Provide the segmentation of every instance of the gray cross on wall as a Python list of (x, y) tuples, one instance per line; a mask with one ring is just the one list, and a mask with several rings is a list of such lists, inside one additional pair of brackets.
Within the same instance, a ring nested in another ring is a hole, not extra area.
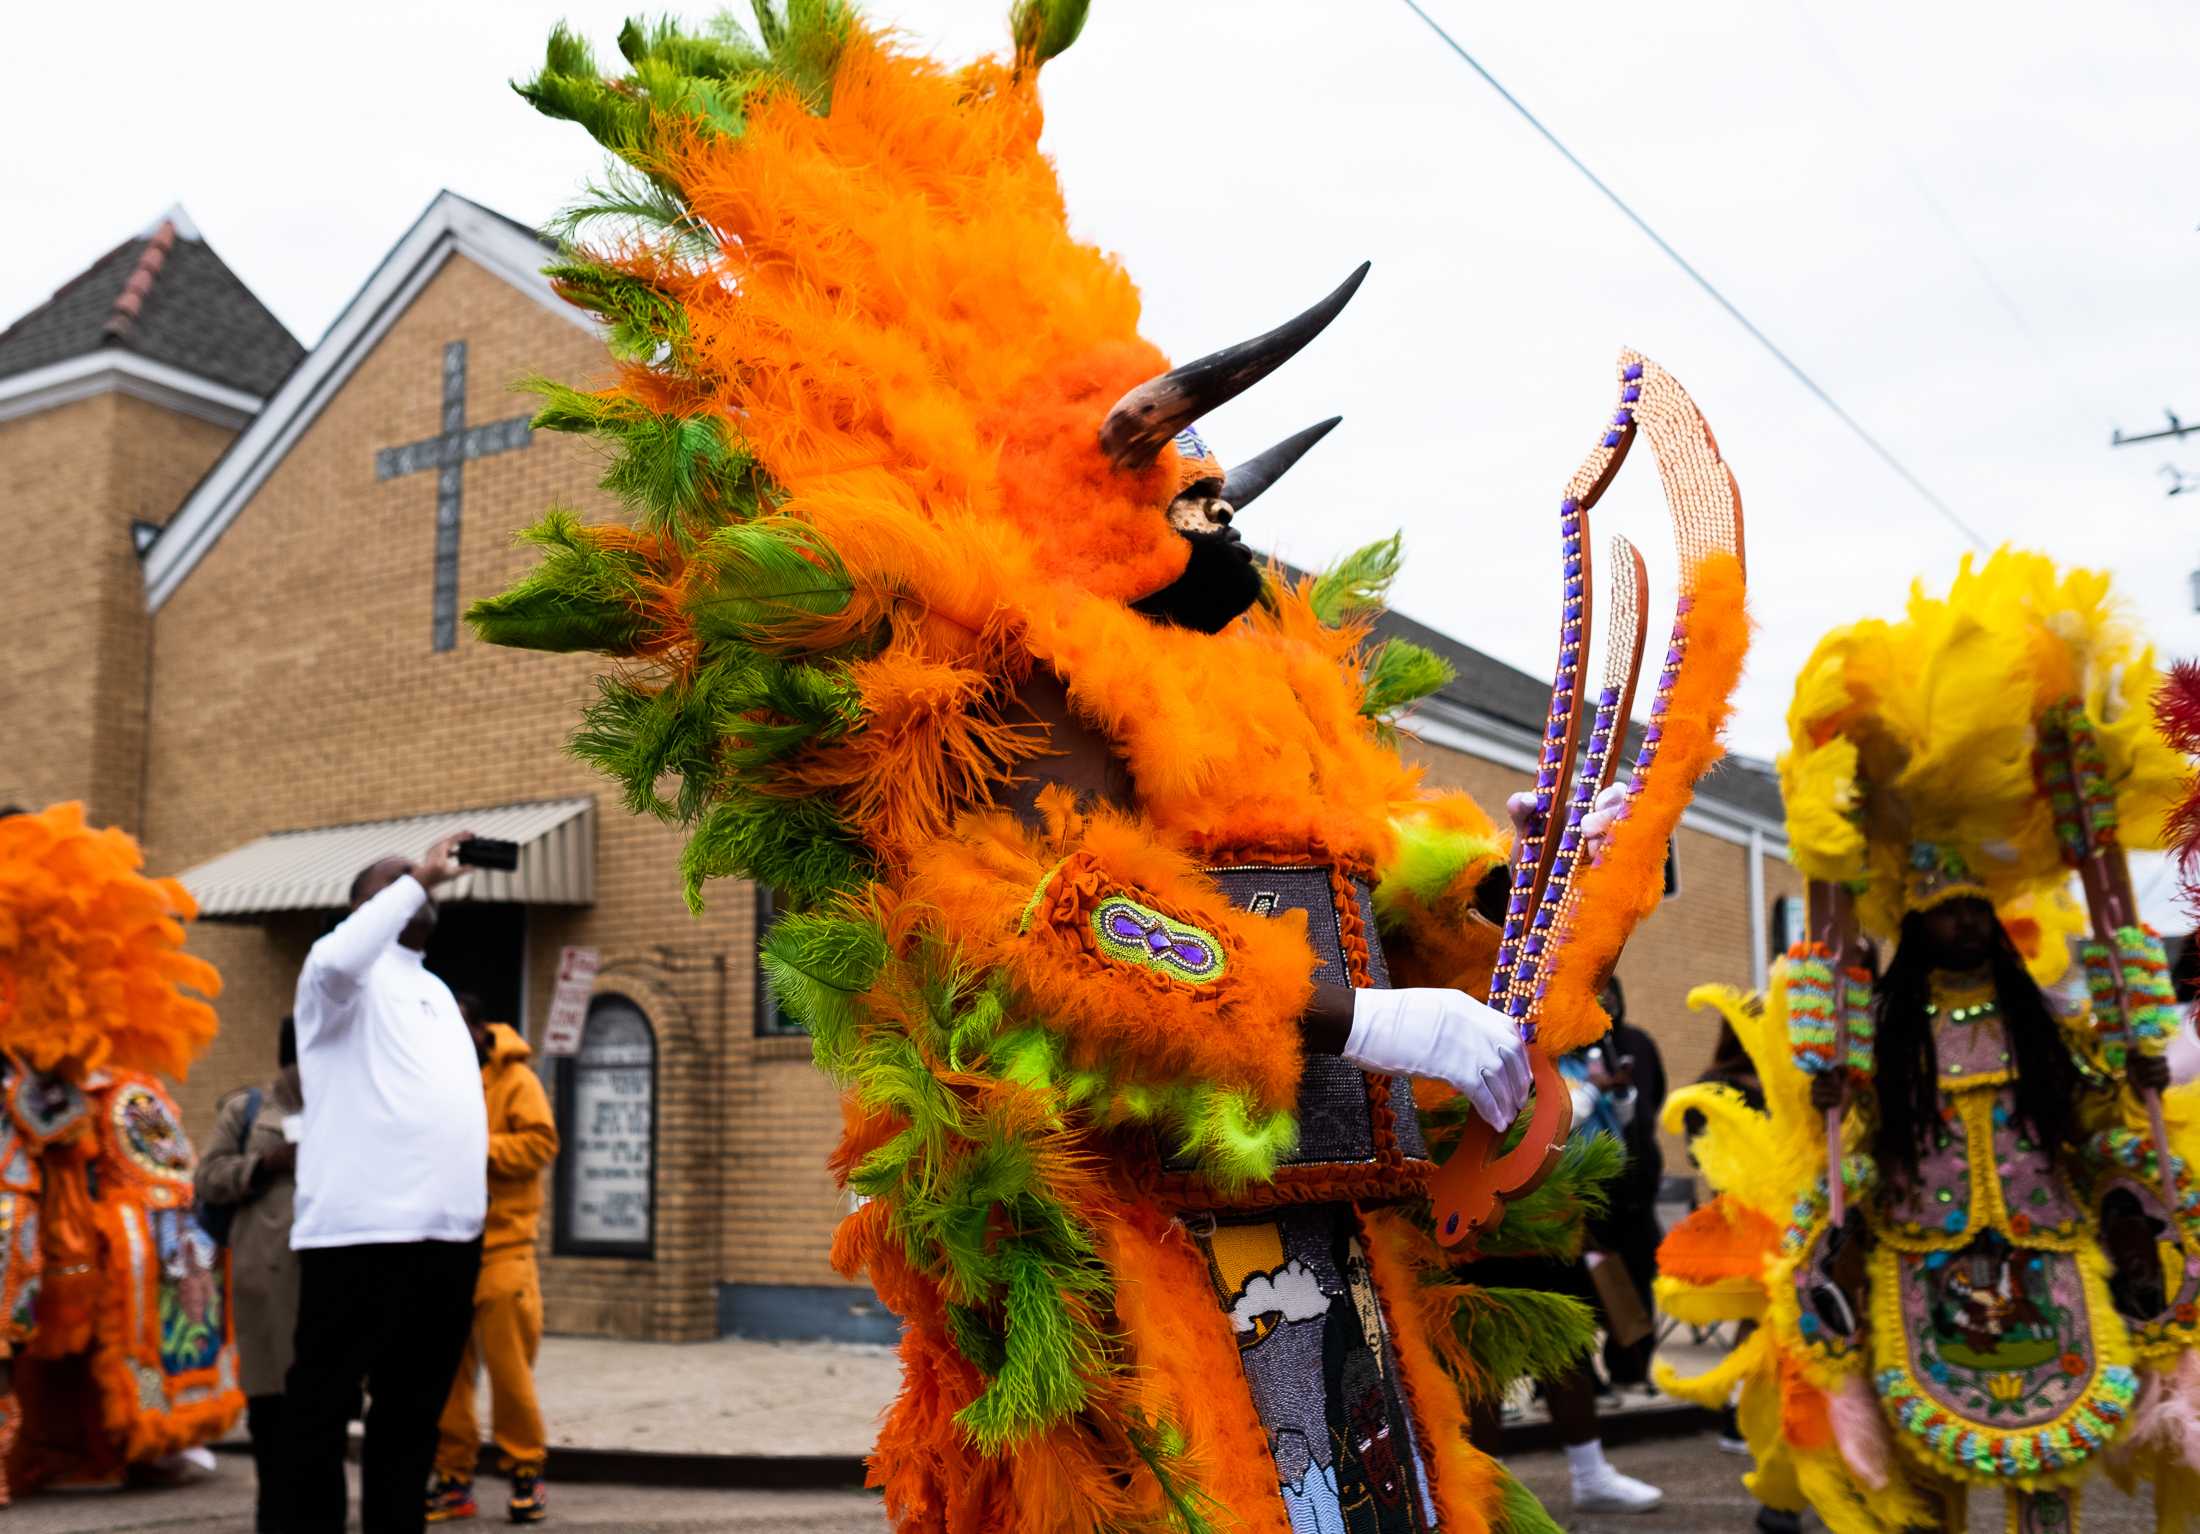
[(447, 342), (443, 352), (441, 430), (438, 435), (408, 444), (377, 450), (375, 462), (376, 479), (385, 480), (430, 469), (437, 470), (436, 533), (432, 614), (432, 649), (439, 652), (455, 648), (458, 616), (458, 565), (461, 527), (463, 465), (469, 460), (526, 447), (531, 443), (530, 417), (523, 415), (469, 428), (465, 422), (467, 342)]

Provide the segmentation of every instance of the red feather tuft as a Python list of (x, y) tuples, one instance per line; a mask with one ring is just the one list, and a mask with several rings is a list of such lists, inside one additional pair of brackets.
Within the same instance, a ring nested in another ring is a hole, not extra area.
[[(2185, 660), (2174, 665), (2155, 699), (2157, 720), (2165, 740), (2188, 757), (2200, 757), (2200, 662)], [(2188, 781), (2185, 797), (2168, 819), (2167, 840), (2176, 850), (2186, 909), (2200, 920), (2200, 772)]]

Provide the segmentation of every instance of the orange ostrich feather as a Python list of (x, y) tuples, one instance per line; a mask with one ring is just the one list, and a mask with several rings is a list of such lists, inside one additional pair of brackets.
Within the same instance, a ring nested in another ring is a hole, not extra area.
[(44, 1072), (84, 1073), (106, 1066), (183, 1076), (217, 1031), (215, 1012), (206, 1001), (186, 993), (219, 994), (219, 976), (211, 965), (184, 952), (184, 922), (197, 914), (195, 903), (180, 882), (143, 876), (137, 842), (119, 830), (88, 828), (81, 804), (62, 803), (39, 813), (0, 818), (0, 1048)]
[(1779, 1251), (1780, 1234), (1769, 1218), (1733, 1199), (1720, 1196), (1696, 1209), (1664, 1235), (1657, 1252), (1658, 1270), (1666, 1276), (1694, 1286), (1712, 1286), (1729, 1279), (1758, 1279), (1767, 1260)]
[[(1119, 264), (1070, 234), (1054, 169), (1037, 147), (1041, 118), (1032, 81), (994, 60), (951, 71), (857, 27), (843, 48), (826, 116), (784, 87), (752, 98), (738, 145), (695, 130), (670, 146), (664, 167), (702, 223), (722, 234), (720, 259), (689, 274), (681, 291), (698, 373), (720, 382), (714, 405), (741, 420), (744, 440), (786, 495), (783, 512), (813, 523), (865, 577), (922, 591), (975, 629), (1002, 594), (980, 578), (1006, 541), (1030, 545), (1041, 574), (1122, 600), (1159, 588), (1184, 568), (1185, 548), (1153, 510), (1167, 500), (1173, 454), (1137, 476), (1117, 471), (1100, 451), (1094, 428), (1116, 397), (1167, 367), (1161, 353), (1138, 337), (1139, 295)], [(885, 506), (939, 528), (939, 540), (876, 540), (868, 509)]]

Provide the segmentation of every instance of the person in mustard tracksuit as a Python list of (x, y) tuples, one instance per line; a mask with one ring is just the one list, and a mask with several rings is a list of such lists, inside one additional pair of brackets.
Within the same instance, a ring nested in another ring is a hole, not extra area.
[(435, 1478), (428, 1491), (428, 1522), (473, 1518), (478, 1513), (472, 1483), (480, 1448), (475, 1403), (477, 1372), (484, 1363), (490, 1380), (492, 1436), (502, 1465), (512, 1477), (508, 1514), (514, 1523), (541, 1522), (547, 1511), (544, 1487), (545, 1432), (532, 1374), (542, 1334), (542, 1311), (535, 1248), (543, 1200), (542, 1175), (557, 1153), (559, 1140), (547, 1094), (529, 1062), (530, 1045), (509, 1025), (481, 1022), (477, 999), (461, 994), (459, 1003), (481, 1062), (489, 1125), (488, 1204), (472, 1334), (440, 1422)]

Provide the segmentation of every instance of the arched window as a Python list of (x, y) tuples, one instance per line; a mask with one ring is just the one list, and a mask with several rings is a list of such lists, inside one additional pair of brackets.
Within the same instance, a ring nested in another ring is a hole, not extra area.
[(561, 1143), (556, 1176), (557, 1212), (554, 1249), (561, 1256), (653, 1257), (655, 1138), (657, 1079), (654, 1031), (640, 1007), (624, 996), (608, 994), (593, 998), (576, 1055), (559, 1061), (557, 1108)]

